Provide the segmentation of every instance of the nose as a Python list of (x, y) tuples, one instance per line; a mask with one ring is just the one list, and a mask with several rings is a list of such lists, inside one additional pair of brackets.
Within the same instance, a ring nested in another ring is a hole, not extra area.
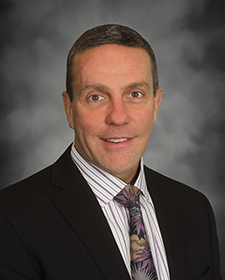
[(110, 104), (108, 113), (106, 117), (106, 123), (109, 125), (121, 126), (129, 123), (130, 119), (126, 109), (126, 105), (123, 100), (121, 96), (120, 98), (114, 99), (112, 99)]

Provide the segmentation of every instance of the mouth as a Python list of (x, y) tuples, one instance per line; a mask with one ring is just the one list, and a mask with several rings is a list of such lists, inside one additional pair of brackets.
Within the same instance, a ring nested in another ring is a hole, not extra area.
[(115, 138), (105, 139), (103, 138), (101, 139), (107, 142), (114, 143), (116, 144), (124, 142), (128, 140), (128, 138)]

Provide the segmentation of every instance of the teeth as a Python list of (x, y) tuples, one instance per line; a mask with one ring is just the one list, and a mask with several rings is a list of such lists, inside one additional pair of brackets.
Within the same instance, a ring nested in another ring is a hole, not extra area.
[(129, 138), (121, 138), (119, 139), (103, 139), (105, 140), (112, 143), (120, 143), (125, 141)]

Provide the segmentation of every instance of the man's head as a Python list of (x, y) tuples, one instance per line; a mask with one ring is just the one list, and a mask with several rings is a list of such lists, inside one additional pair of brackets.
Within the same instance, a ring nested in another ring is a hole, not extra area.
[(114, 24), (107, 24), (98, 26), (84, 32), (76, 41), (70, 50), (68, 55), (67, 62), (66, 88), (72, 102), (73, 96), (73, 91), (74, 73), (73, 69), (74, 65), (74, 57), (77, 53), (81, 53), (88, 49), (103, 45), (110, 44), (115, 44), (127, 47), (131, 47), (142, 48), (146, 50), (149, 55), (151, 59), (151, 67), (153, 82), (153, 90), (154, 96), (159, 85), (158, 78), (158, 73), (156, 61), (154, 53), (150, 45), (139, 33), (132, 29), (128, 27), (120, 25)]
[[(128, 183), (133, 179), (138, 169), (139, 162), (147, 147), (154, 122), (155, 123), (161, 98), (162, 88), (157, 88), (154, 93), (154, 84), (152, 76), (152, 60), (145, 48), (134, 46), (126, 46), (122, 44), (108, 43), (90, 47), (85, 50), (76, 52), (72, 60), (70, 68), (72, 69), (71, 82), (71, 91), (73, 95), (72, 101), (70, 96), (67, 92), (63, 92), (63, 102), (69, 125), (75, 132), (75, 146), (79, 153), (88, 161)], [(128, 38), (124, 38), (125, 41), (129, 42)]]

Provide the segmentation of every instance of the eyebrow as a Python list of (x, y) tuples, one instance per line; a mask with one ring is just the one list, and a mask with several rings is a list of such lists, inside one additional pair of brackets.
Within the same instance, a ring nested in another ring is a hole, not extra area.
[[(81, 95), (87, 90), (95, 90), (103, 92), (111, 92), (111, 89), (105, 85), (103, 84), (97, 83), (95, 84), (88, 84), (81, 88), (79, 92), (79, 95)], [(124, 91), (129, 91), (136, 88), (140, 87), (144, 87), (145, 88), (150, 89), (150, 87), (148, 83), (144, 81), (137, 81), (139, 82), (134, 82), (130, 84), (126, 85), (121, 89)]]
[(149, 89), (150, 89), (150, 87), (148, 83), (144, 81), (139, 81), (141, 82), (136, 82), (126, 85), (123, 89), (124, 91), (128, 91), (134, 89), (134, 88), (143, 87)]
[(109, 92), (110, 90), (110, 88), (105, 85), (97, 83), (98, 84), (88, 84), (81, 88), (79, 92), (79, 95), (82, 95), (84, 91), (88, 90), (92, 89), (90, 90), (95, 90), (105, 92)]

